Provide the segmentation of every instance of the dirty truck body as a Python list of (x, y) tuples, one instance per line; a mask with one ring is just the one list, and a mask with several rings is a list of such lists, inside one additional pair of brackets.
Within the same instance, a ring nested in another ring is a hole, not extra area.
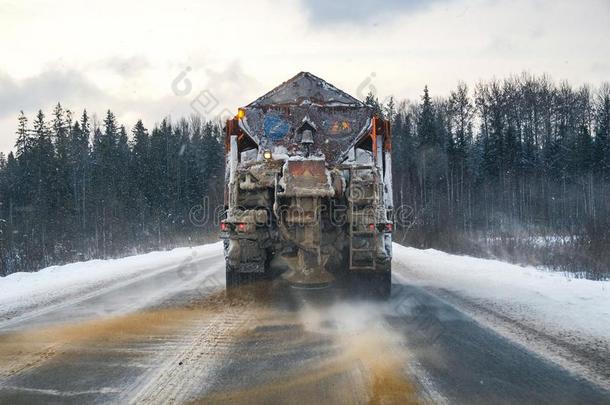
[(227, 290), (255, 280), (280, 276), (294, 286), (313, 287), (335, 284), (360, 287), (384, 298), (390, 294), (393, 216), (391, 165), (391, 137), (389, 123), (376, 115), (371, 108), (312, 74), (302, 72), (238, 111), (237, 115), (226, 123), (225, 217), (220, 225), (225, 249)]

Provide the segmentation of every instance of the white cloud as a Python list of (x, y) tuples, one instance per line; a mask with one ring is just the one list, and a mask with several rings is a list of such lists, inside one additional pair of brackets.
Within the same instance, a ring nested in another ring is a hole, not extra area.
[[(371, 12), (359, 5), (336, 25), (331, 18), (321, 24), (312, 23), (312, 13), (324, 13), (324, 4), (303, 0), (249, 2), (245, 0), (214, 2), (187, 0), (168, 2), (159, 0), (143, 3), (108, 0), (99, 4), (67, 0), (59, 3), (6, 1), (0, 5), (0, 88), (0, 151), (13, 145), (16, 117), (19, 110), (49, 109), (56, 100), (78, 110), (84, 108), (101, 114), (109, 107), (130, 126), (134, 117), (143, 117), (149, 127), (167, 113), (176, 117), (190, 112), (192, 98), (207, 88), (223, 106), (233, 111), (302, 70), (308, 70), (351, 93), (374, 71), (373, 85), (382, 96), (392, 93), (399, 97), (417, 98), (426, 83), (435, 95), (447, 93), (460, 79), (469, 82), (526, 71), (533, 73), (548, 73), (557, 79), (567, 79), (577, 84), (587, 81), (595, 84), (608, 79), (607, 62), (610, 58), (610, 27), (607, 23), (610, 13), (607, 0), (572, 1), (568, 0), (444, 0), (420, 8), (412, 2), (405, 8), (396, 2), (380, 11), (379, 24), (372, 24), (369, 18), (358, 24), (359, 14)], [(188, 66), (192, 90), (188, 96), (177, 96), (172, 90), (172, 81)]]

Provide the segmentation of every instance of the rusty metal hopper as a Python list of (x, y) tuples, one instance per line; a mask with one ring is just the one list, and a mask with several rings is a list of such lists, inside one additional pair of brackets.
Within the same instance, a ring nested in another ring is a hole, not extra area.
[(307, 145), (307, 155), (323, 157), (330, 165), (340, 163), (354, 144), (367, 133), (371, 125), (372, 110), (360, 101), (311, 73), (301, 72), (243, 108), (244, 116), (241, 122), (242, 129), (257, 143), (259, 148), (273, 151), (275, 155), (285, 155), (290, 156), (302, 154), (304, 145)]

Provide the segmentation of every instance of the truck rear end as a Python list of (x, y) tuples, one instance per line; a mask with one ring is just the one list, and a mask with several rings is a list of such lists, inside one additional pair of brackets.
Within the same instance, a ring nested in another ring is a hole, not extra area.
[(356, 283), (378, 297), (388, 297), (391, 289), (391, 249), (393, 221), (390, 124), (361, 102), (310, 73), (302, 72), (238, 111), (237, 115), (226, 123), (225, 216), (220, 226), (225, 249), (227, 290), (255, 280), (280, 276), (294, 286), (319, 287), (334, 284), (352, 287)]

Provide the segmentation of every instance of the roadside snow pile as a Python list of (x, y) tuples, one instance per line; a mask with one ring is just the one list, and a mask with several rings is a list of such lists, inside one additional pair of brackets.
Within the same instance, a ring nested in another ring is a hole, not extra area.
[(486, 308), (508, 316), (515, 321), (537, 326), (537, 330), (546, 330), (556, 335), (587, 336), (610, 346), (610, 281), (595, 281), (583, 279), (572, 279), (563, 274), (543, 271), (532, 267), (523, 267), (503, 262), (449, 254), (432, 249), (422, 250), (394, 244), (394, 273), (399, 280), (423, 286), (447, 290)]
[(29, 273), (21, 272), (12, 274), (0, 279), (0, 319), (18, 310), (46, 303), (52, 303), (64, 297), (77, 295), (81, 292), (93, 291), (114, 282), (130, 281), (182, 265), (187, 265), (205, 257), (222, 252), (222, 246), (220, 242), (191, 248), (178, 248), (168, 251), (160, 251), (117, 259), (103, 260), (92, 260), (45, 268), (37, 272)]

